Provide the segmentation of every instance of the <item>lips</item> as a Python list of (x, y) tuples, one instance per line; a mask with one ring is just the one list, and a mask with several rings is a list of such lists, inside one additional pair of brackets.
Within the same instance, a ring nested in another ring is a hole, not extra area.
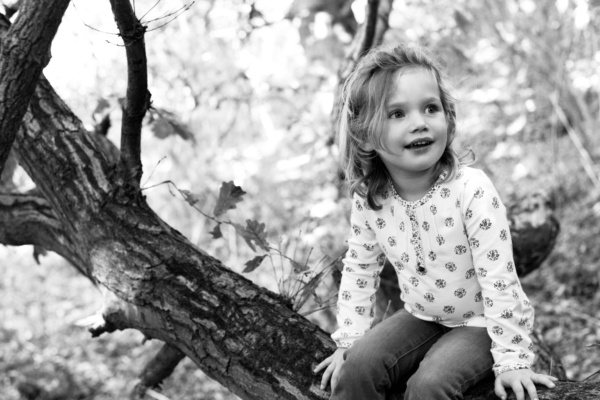
[(407, 149), (416, 149), (423, 148), (433, 143), (433, 140), (429, 138), (419, 138), (421, 139), (416, 139), (411, 142), (407, 145), (404, 147)]

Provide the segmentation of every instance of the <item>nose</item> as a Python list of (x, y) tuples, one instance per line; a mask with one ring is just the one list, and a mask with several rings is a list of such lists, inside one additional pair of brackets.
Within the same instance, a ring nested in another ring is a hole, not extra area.
[(417, 133), (427, 129), (427, 125), (424, 116), (419, 112), (413, 112), (410, 116), (410, 132), (414, 132)]

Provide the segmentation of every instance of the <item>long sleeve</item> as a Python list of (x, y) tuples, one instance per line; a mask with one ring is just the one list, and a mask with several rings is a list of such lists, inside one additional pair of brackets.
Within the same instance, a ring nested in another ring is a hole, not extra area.
[(338, 347), (348, 348), (371, 327), (374, 317), (374, 310), (375, 294), (379, 284), (379, 276), (384, 264), (385, 257), (377, 241), (375, 233), (369, 224), (365, 215), (369, 205), (360, 197), (356, 194), (353, 199), (351, 218), (351, 230), (348, 242), (349, 248), (343, 261), (344, 262), (337, 306), (337, 317), (338, 329), (331, 335)]
[(496, 375), (509, 370), (529, 368), (533, 361), (532, 342), (529, 336), (533, 326), (534, 311), (520, 285), (514, 264), (511, 239), (505, 208), (489, 178), (482, 171), (478, 171), (477, 176), (467, 182), (461, 204), (461, 209), (470, 246), (477, 279), (481, 287), (481, 294), (478, 300), (483, 301), (486, 326), (493, 343), (491, 351), (494, 359), (494, 371)]

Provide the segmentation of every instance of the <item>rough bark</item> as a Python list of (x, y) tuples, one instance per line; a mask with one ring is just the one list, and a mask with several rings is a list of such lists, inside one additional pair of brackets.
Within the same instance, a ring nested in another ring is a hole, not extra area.
[(0, 193), (0, 243), (15, 246), (30, 244), (42, 249), (51, 249), (62, 256), (79, 269), (85, 264), (75, 249), (72, 240), (65, 234), (62, 225), (45, 199), (36, 194), (10, 193)]
[[(116, 295), (105, 313), (106, 330), (135, 328), (151, 338), (158, 338), (178, 348), (195, 362), (208, 374), (244, 399), (315, 399), (324, 397), (311, 371), (317, 363), (333, 350), (333, 344), (326, 333), (292, 311), (288, 301), (254, 284), (223, 266), (220, 262), (196, 248), (181, 235), (158, 218), (138, 192), (114, 185), (110, 179), (111, 169), (81, 124), (54, 92), (47, 81), (42, 79), (25, 117), (25, 129), (21, 130), (15, 144), (21, 163), (46, 197), (58, 220), (65, 222), (62, 231), (71, 239), (70, 248), (78, 256), (84, 273)], [(40, 215), (47, 211), (47, 206), (35, 208), (33, 203), (31, 212)], [(31, 241), (42, 239), (34, 237), (42, 230), (34, 229), (29, 232)], [(45, 248), (60, 250), (50, 243), (44, 243)]]
[(15, 138), (16, 133), (20, 126), (30, 98), (33, 93), (42, 70), (47, 64), (50, 58), (49, 48), (70, 0), (31, 0), (25, 2), (21, 8), (21, 13), (14, 24), (8, 30), (6, 36), (2, 39), (0, 51), (0, 127), (0, 174), (1, 174)]

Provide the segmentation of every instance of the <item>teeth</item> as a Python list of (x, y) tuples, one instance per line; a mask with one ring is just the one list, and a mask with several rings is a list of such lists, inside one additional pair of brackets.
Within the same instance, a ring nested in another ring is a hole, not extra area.
[(425, 141), (419, 141), (421, 142), (416, 142), (411, 144), (408, 146), (406, 147), (414, 147), (427, 145), (431, 142)]

